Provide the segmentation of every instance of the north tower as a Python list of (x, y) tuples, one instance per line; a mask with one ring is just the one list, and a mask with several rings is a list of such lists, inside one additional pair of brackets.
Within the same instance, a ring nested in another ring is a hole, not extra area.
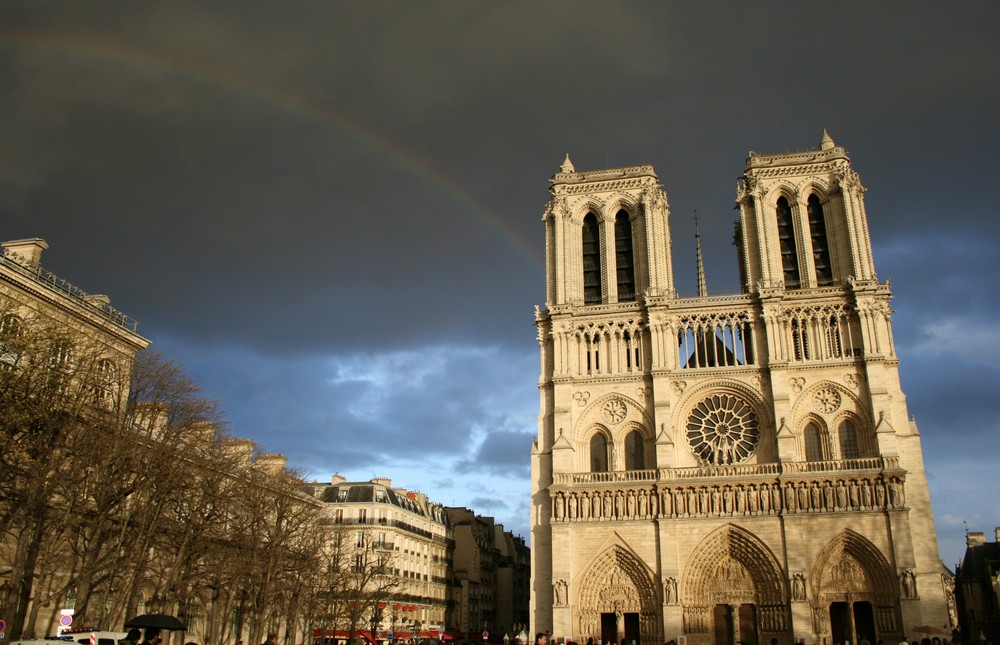
[(742, 294), (677, 298), (672, 272), (668, 200), (651, 165), (577, 173), (568, 157), (551, 182), (551, 198), (544, 214), (546, 249), (546, 307), (535, 312), (541, 355), (539, 433), (532, 451), (532, 628), (583, 643), (588, 638), (654, 645), (682, 635), (713, 645), (788, 643), (801, 636), (813, 642), (899, 641), (914, 624), (947, 624), (934, 526), (918, 434), (900, 388), (890, 320), (889, 287), (876, 281), (861, 185), (845, 151), (825, 133), (818, 148), (798, 153), (749, 156), (737, 193), (737, 243)]

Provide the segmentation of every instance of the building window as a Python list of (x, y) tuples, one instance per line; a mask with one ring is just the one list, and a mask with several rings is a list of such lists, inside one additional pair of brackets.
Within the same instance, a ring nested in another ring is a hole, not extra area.
[(600, 433), (596, 433), (592, 438), (590, 442), (591, 472), (608, 472), (608, 445), (606, 437)]
[(600, 237), (599, 227), (596, 217), (593, 213), (588, 213), (584, 219), (582, 232), (583, 252), (583, 270), (584, 300), (585, 304), (596, 304), (601, 302), (603, 292), (601, 278)]
[(811, 237), (817, 284), (821, 286), (833, 285), (833, 275), (826, 230), (825, 218), (822, 205), (817, 195), (811, 194), (807, 201), (807, 212)]
[(806, 461), (825, 461), (825, 450), (823, 433), (816, 423), (811, 422), (806, 426), (805, 435)]
[(636, 300), (634, 261), (632, 239), (632, 228), (628, 213), (623, 210), (617, 214), (615, 221), (615, 239), (617, 284), (618, 302), (632, 301)]
[(343, 522), (343, 509), (336, 509), (335, 512), (335, 523), (339, 524)]
[(366, 523), (367, 511), (366, 509), (359, 509), (358, 513), (359, 523), (363, 523), (362, 524)]
[(841, 423), (838, 431), (841, 456), (841, 459), (856, 459), (860, 457), (857, 435), (857, 430), (855, 425), (851, 420), (846, 420)]
[(778, 234), (784, 280), (786, 289), (797, 289), (801, 286), (793, 219), (791, 209), (786, 197), (780, 197), (777, 201), (776, 213), (777, 213)]
[(643, 437), (639, 431), (632, 431), (626, 436), (625, 443), (625, 464), (626, 470), (641, 470), (645, 468), (644, 445)]

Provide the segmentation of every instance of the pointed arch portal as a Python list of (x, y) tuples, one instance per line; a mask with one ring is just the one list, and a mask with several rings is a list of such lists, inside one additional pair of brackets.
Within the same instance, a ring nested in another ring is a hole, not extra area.
[(899, 599), (897, 579), (887, 561), (877, 547), (864, 537), (847, 528), (825, 545), (815, 563), (811, 574), (812, 586), (812, 611), (814, 632), (819, 635), (829, 635), (835, 643), (847, 640), (859, 643), (863, 637), (873, 644), (880, 639), (896, 643), (902, 635), (898, 628), (899, 620)]
[(578, 615), (578, 632), (582, 640), (592, 636), (596, 642), (600, 638), (606, 643), (612, 640), (623, 643), (634, 641), (642, 645), (653, 645), (659, 641), (658, 628), (659, 618), (657, 596), (652, 577), (646, 565), (631, 552), (620, 545), (614, 545), (598, 557), (581, 577), (580, 589), (576, 604), (579, 608)]
[(767, 643), (772, 636), (788, 632), (790, 628), (787, 587), (782, 569), (776, 558), (762, 542), (748, 531), (734, 525), (727, 525), (710, 534), (694, 551), (685, 572), (681, 593), (684, 630), (688, 635), (705, 634), (714, 645), (731, 645), (740, 641), (748, 645)]

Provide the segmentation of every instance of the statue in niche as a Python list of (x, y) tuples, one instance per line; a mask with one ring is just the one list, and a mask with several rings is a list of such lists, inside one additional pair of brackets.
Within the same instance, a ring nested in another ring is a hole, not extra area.
[(861, 500), (863, 508), (868, 509), (872, 507), (872, 493), (871, 484), (868, 479), (863, 479), (861, 486)]
[(570, 495), (568, 503), (568, 516), (570, 520), (575, 520), (577, 517), (577, 497), (575, 493)]
[(785, 484), (785, 508), (789, 511), (796, 511), (796, 501), (794, 484), (790, 482)]
[(916, 592), (916, 584), (915, 575), (912, 570), (906, 569), (901, 574), (901, 587), (903, 598), (911, 599), (917, 597)]
[(885, 504), (885, 491), (883, 483), (881, 479), (880, 479), (875, 482), (874, 487), (874, 492), (876, 507), (880, 509), (884, 508)]
[(561, 520), (563, 516), (563, 493), (558, 493), (554, 500), (554, 515), (557, 520)]
[(568, 585), (564, 578), (556, 581), (553, 585), (555, 602), (555, 606), (567, 606)]
[(591, 502), (590, 498), (588, 494), (584, 493), (581, 497), (580, 502), (580, 515), (582, 520), (588, 520), (590, 516)]
[(827, 481), (823, 483), (823, 488), (826, 510), (831, 511), (835, 509), (834, 490), (831, 482)]
[(658, 503), (659, 497), (655, 494), (651, 494), (649, 498), (650, 506), (650, 515), (655, 518), (658, 514)]
[(666, 605), (676, 605), (679, 601), (677, 591), (677, 580), (673, 577), (669, 577), (664, 580), (664, 599)]
[(760, 490), (760, 501), (762, 513), (770, 513), (770, 507), (771, 493), (768, 484), (762, 484)]
[(648, 499), (647, 494), (645, 490), (640, 490), (638, 498), (638, 509), (639, 517), (644, 518), (648, 515)]
[(806, 595), (805, 576), (801, 573), (797, 573), (793, 576), (792, 585), (792, 601), (806, 601)]

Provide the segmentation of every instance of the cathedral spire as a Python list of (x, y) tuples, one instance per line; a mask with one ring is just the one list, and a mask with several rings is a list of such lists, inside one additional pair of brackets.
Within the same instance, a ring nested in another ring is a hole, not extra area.
[(694, 212), (696, 249), (697, 267), (698, 283), (698, 297), (705, 297), (708, 295), (701, 245), (699, 228), (698, 227), (698, 221), (697, 208)]
[(571, 161), (568, 152), (563, 163), (560, 167), (560, 171), (563, 173), (571, 173), (575, 172), (575, 168)]
[(824, 127), (823, 131), (823, 135), (821, 139), (820, 146), (820, 150), (826, 150), (834, 148), (836, 144), (834, 142), (832, 138)]

